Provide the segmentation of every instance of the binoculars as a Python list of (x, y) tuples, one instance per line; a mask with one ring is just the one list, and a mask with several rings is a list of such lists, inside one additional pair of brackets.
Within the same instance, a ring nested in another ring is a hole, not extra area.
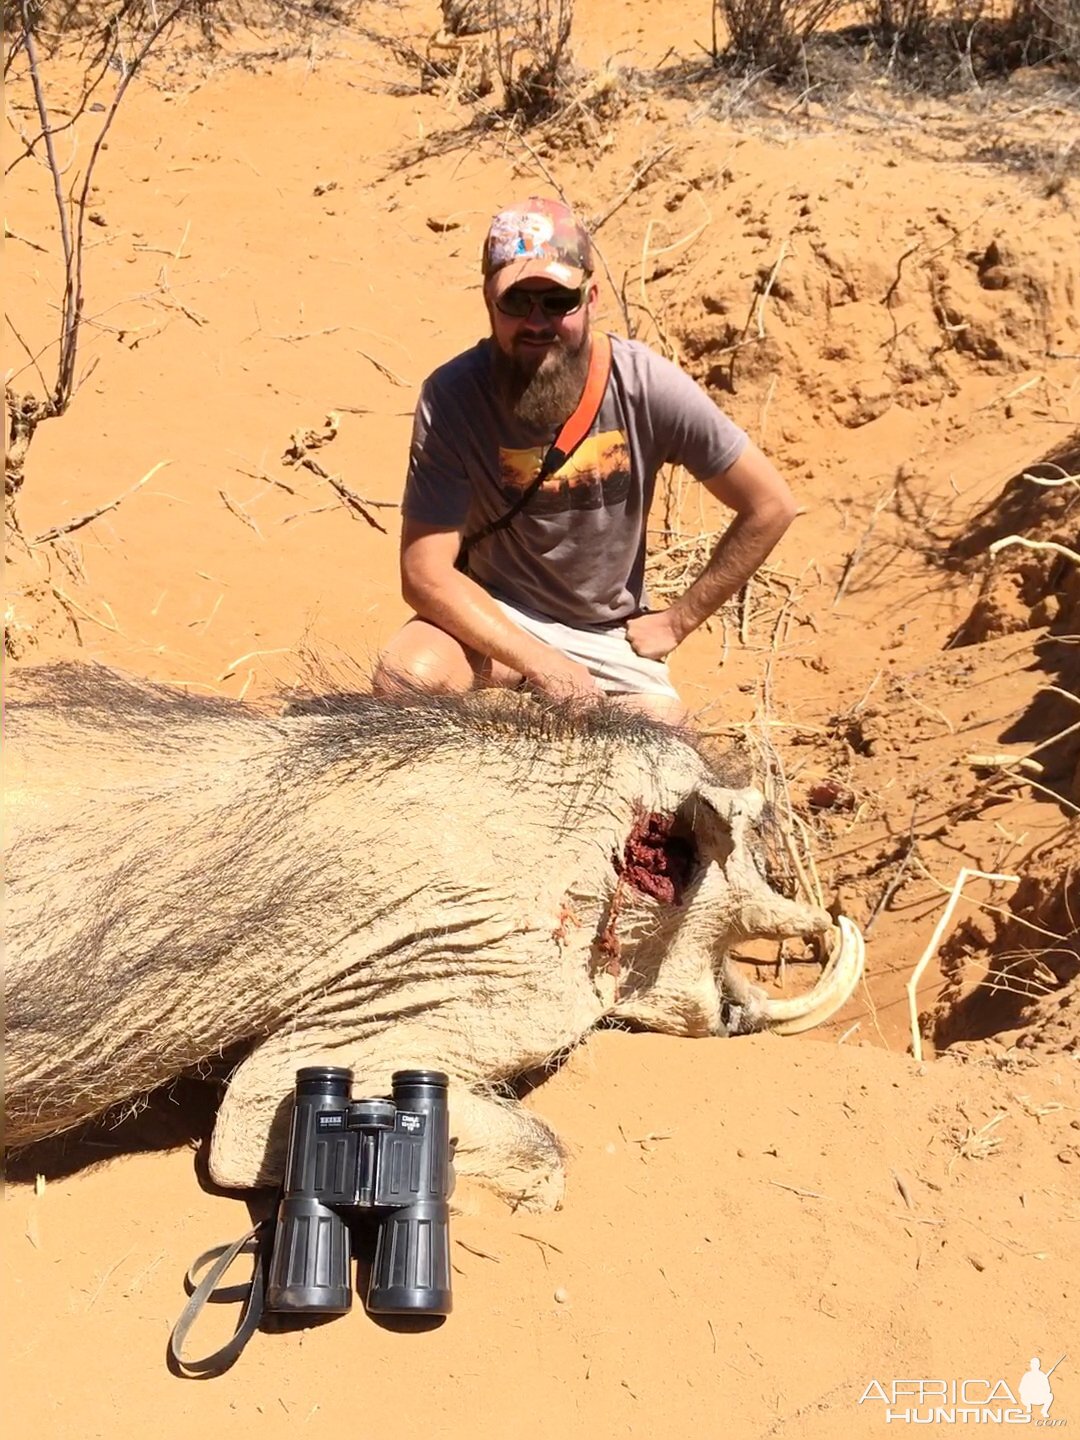
[(399, 1070), (392, 1077), (392, 1098), (351, 1099), (352, 1072), (341, 1067), (317, 1066), (298, 1070), (288, 1156), (267, 1278), (266, 1310), (280, 1313), (330, 1315), (346, 1313), (351, 1307), (352, 1221), (366, 1217), (378, 1222), (366, 1307), (370, 1313), (444, 1316), (452, 1311), (448, 1200), (455, 1178), (449, 1152), (448, 1076), (435, 1070)]

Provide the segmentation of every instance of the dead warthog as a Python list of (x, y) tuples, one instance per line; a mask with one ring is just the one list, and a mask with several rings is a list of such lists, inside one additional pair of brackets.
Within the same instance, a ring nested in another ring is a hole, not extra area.
[(497, 1087), (576, 1045), (605, 1016), (684, 1036), (716, 1036), (764, 1028), (805, 1028), (828, 1017), (848, 998), (861, 972), (861, 937), (844, 921), (817, 990), (795, 1001), (768, 1001), (727, 963), (730, 946), (751, 936), (813, 935), (829, 929), (828, 915), (774, 894), (759, 869), (762, 799), (757, 790), (727, 787), (687, 737), (603, 706), (575, 712), (512, 696), (390, 703), (364, 695), (331, 697), (284, 716), (131, 679), (96, 667), (60, 666), (15, 672), (8, 687), (9, 896), (7, 1140), (17, 1145), (70, 1127), (245, 1042), (250, 1048), (229, 1079), (211, 1142), (210, 1171), (220, 1184), (247, 1188), (280, 1178), (295, 1069), (326, 1062), (354, 1069), (359, 1093), (385, 1093), (392, 1069), (429, 1066), (449, 1072), (458, 1166), (529, 1206), (555, 1204), (564, 1178), (559, 1143), (547, 1126)]

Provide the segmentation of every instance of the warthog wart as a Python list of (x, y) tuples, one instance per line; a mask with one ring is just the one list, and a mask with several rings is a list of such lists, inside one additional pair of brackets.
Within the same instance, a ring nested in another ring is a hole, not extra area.
[(674, 1035), (708, 1036), (819, 1023), (847, 1000), (861, 972), (861, 937), (842, 921), (831, 961), (810, 997), (769, 1001), (728, 963), (730, 946), (749, 937), (823, 934), (830, 916), (774, 893), (760, 871), (762, 795), (725, 782), (687, 736), (601, 704), (579, 711), (511, 695), (424, 699), (405, 705), (362, 695), (328, 697), (285, 716), (144, 682), (96, 667), (68, 665), (15, 672), (8, 686), (8, 1144), (21, 1144), (74, 1126), (242, 1043), (247, 1049), (229, 1080), (211, 1139), (210, 1172), (220, 1184), (245, 1188), (280, 1178), (294, 1075), (299, 1066), (325, 1062), (354, 1070), (358, 1093), (380, 1093), (398, 1067), (448, 1071), (458, 1170), (480, 1175), (506, 1195), (538, 1208), (558, 1201), (564, 1176), (560, 1143), (541, 1119), (505, 1095), (505, 1083), (570, 1048), (610, 1016)]

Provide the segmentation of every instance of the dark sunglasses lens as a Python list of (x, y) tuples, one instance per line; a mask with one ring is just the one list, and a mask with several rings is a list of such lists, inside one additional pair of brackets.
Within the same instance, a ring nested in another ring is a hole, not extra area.
[(557, 289), (538, 292), (512, 287), (497, 302), (498, 308), (509, 317), (521, 319), (529, 316), (534, 306), (538, 306), (545, 315), (551, 317), (562, 317), (572, 313), (582, 305), (582, 289)]
[(546, 314), (558, 316), (565, 316), (579, 308), (582, 302), (582, 291), (578, 289), (573, 290), (561, 289), (546, 292), (541, 298), (540, 303)]

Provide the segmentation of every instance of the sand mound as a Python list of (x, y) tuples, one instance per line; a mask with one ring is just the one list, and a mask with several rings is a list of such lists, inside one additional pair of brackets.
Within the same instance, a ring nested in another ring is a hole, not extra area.
[[(1058, 838), (1031, 855), (1006, 913), (998, 917), (989, 938), (970, 925), (950, 951), (944, 964), (950, 985), (935, 1021), (934, 1038), (939, 1048), (957, 1044), (968, 1053), (1014, 1051), (1080, 1054), (1080, 822), (1073, 822)], [(984, 970), (980, 956), (985, 948), (991, 955), (989, 970)]]
[(990, 549), (995, 544), (1017, 535), (1042, 544), (1051, 543), (1077, 551), (1080, 531), (1080, 436), (1076, 436), (1012, 478), (994, 502), (976, 518), (963, 537), (950, 547), (949, 560), (967, 573), (984, 573), (980, 594), (956, 637), (956, 644), (976, 644), (991, 637), (1047, 626), (1064, 633), (1080, 630), (1080, 565), (1054, 550), (1033, 550), (1017, 544), (1006, 545), (988, 560)]

